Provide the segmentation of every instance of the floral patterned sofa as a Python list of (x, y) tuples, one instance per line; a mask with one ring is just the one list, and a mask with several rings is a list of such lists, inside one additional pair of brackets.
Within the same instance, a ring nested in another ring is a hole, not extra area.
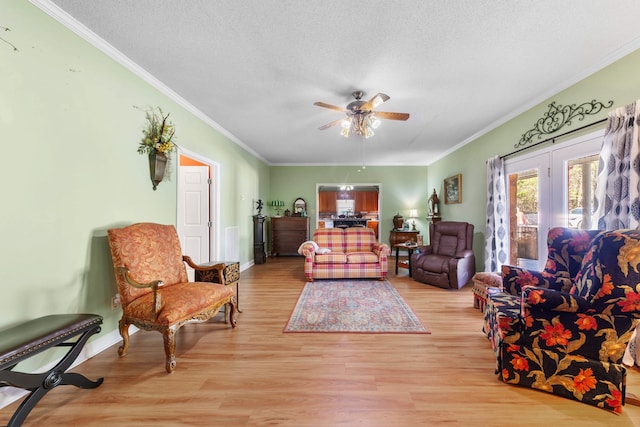
[(390, 247), (386, 243), (378, 242), (372, 229), (361, 227), (352, 227), (350, 228), (320, 228), (315, 230), (312, 241), (304, 242), (299, 249), (299, 253), (305, 257), (304, 272), (308, 282), (317, 279), (356, 278), (377, 278), (382, 279), (386, 278), (388, 269), (388, 257), (390, 253)]
[(553, 286), (544, 287), (545, 282), (532, 277), (517, 284), (522, 294), (516, 296), (506, 292), (489, 295), (485, 311), (484, 328), (496, 354), (497, 372), (504, 382), (542, 390), (620, 413), (625, 400), (626, 369), (621, 363), (625, 350), (635, 328), (640, 322), (640, 229), (599, 232), (592, 240), (568, 292)]
[(590, 246), (592, 239), (601, 231), (597, 230), (582, 230), (560, 227), (550, 228), (547, 237), (548, 254), (544, 269), (540, 272), (520, 267), (508, 265), (502, 265), (502, 285), (505, 292), (514, 295), (520, 295), (521, 289), (525, 286), (530, 285), (568, 292), (571, 288), (572, 282), (580, 270), (583, 258)]

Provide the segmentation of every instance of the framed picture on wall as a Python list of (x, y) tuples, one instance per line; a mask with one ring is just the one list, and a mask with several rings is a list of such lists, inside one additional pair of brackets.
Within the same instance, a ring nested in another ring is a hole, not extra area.
[(461, 173), (453, 176), (449, 177), (444, 180), (444, 188), (445, 204), (462, 203), (461, 191), (462, 190), (461, 183)]

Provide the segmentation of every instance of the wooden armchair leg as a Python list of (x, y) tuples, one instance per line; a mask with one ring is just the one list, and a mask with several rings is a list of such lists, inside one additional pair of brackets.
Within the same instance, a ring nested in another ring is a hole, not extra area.
[(127, 353), (129, 345), (129, 324), (122, 318), (119, 322), (119, 331), (121, 336), (123, 340), (122, 345), (118, 349), (118, 355), (123, 357)]
[[(235, 328), (237, 325), (236, 312), (240, 310), (237, 310), (237, 300), (235, 296), (233, 296), (227, 306), (229, 309), (229, 321), (231, 324), (232, 328)], [(226, 312), (225, 315), (226, 317)]]
[(164, 344), (166, 359), (165, 368), (168, 373), (172, 373), (174, 370), (177, 364), (175, 356), (175, 339), (176, 331), (171, 327), (163, 331)]

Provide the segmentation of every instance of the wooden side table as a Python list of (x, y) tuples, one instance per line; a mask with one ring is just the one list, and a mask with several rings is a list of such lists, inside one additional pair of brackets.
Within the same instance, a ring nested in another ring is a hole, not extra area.
[[(220, 278), (217, 270), (205, 271), (201, 271), (195, 270), (194, 278), (196, 282), (204, 282), (224, 284), (226, 286), (235, 286), (236, 291), (237, 309), (238, 313), (242, 313), (239, 303), (239, 279), (240, 277), (239, 262), (215, 261), (201, 264), (203, 266), (209, 266), (217, 264), (224, 263), (225, 267), (223, 274), (224, 277)], [(225, 322), (227, 321), (228, 309), (225, 307)]]
[[(406, 268), (409, 270), (409, 277), (412, 277), (411, 264), (411, 256), (413, 252), (419, 246), (416, 244), (398, 243), (392, 246), (396, 249), (396, 267), (395, 272), (397, 276), (399, 267)], [(408, 252), (408, 259), (405, 264), (405, 262), (399, 262), (399, 253), (400, 249), (406, 249)]]
[(419, 235), (419, 231), (401, 230), (397, 230), (395, 229), (390, 231), (389, 241), (390, 247), (395, 247), (395, 245), (401, 243), (405, 243), (408, 241), (417, 242), (417, 236)]

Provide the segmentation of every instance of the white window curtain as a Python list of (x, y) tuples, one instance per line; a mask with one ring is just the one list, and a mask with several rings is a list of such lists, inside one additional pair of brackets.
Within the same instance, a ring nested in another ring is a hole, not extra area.
[(634, 103), (609, 112), (608, 120), (600, 156), (595, 194), (596, 203), (595, 218), (597, 218), (598, 229), (605, 230), (611, 230), (629, 228), (638, 228), (640, 217), (640, 142), (638, 129), (640, 116), (640, 99)]
[(484, 269), (488, 272), (500, 272), (501, 266), (507, 262), (508, 250), (507, 207), (505, 174), (504, 167), (504, 161), (499, 155), (489, 159), (487, 163), (487, 216), (485, 234), (485, 254)]

